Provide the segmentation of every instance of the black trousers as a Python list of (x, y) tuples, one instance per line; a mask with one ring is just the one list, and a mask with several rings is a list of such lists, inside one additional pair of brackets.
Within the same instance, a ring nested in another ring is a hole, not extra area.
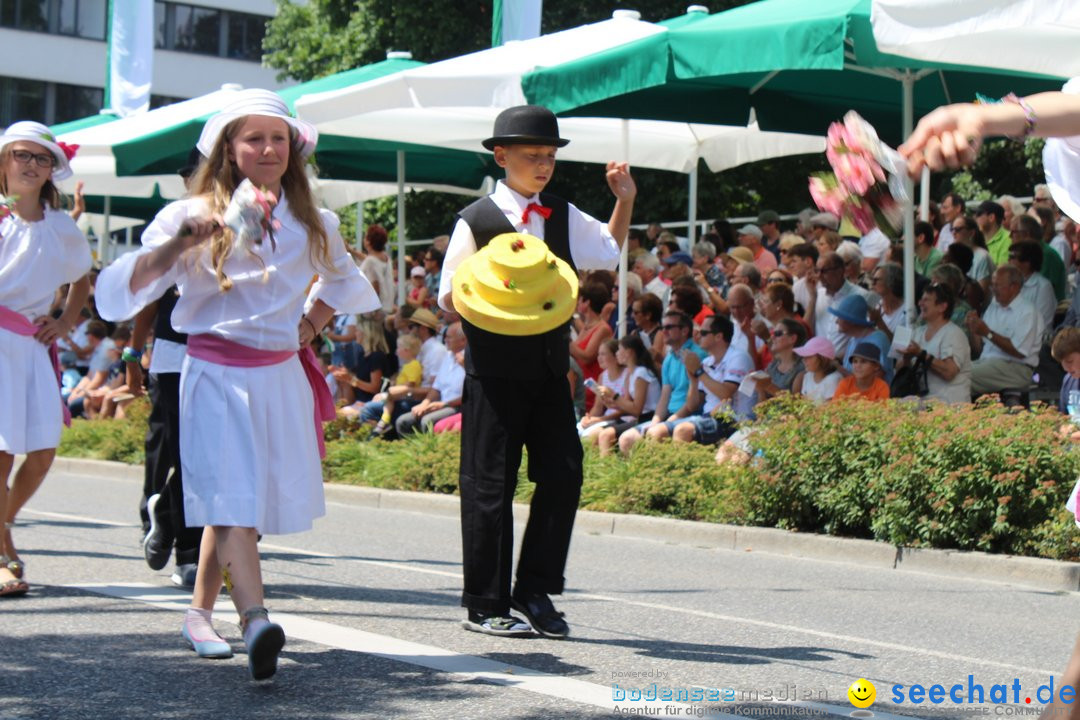
[(175, 539), (176, 564), (197, 564), (202, 533), (202, 528), (187, 528), (184, 515), (182, 476), (179, 447), (179, 373), (162, 373), (149, 375), (149, 395), (151, 407), (145, 444), (145, 471), (143, 496), (139, 504), (145, 530), (150, 529), (146, 501), (152, 494), (161, 494), (155, 509), (156, 521), (164, 531), (165, 537)]
[(463, 606), (479, 612), (505, 614), (509, 609), (513, 545), (512, 503), (524, 446), (528, 452), (528, 478), (536, 485), (518, 562), (516, 584), (522, 591), (555, 594), (563, 592), (565, 564), (582, 484), (582, 446), (575, 429), (575, 418), (566, 378), (550, 375), (542, 379), (525, 381), (467, 375), (463, 387), (460, 481), (464, 577)]

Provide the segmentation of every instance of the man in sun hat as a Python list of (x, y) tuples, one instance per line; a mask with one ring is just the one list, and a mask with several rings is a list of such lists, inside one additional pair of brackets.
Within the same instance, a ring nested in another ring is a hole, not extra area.
[[(582, 482), (582, 451), (567, 383), (570, 338), (568, 322), (540, 334), (513, 335), (491, 331), (462, 320), (467, 339), (460, 473), (464, 584), (462, 604), (468, 611), (465, 629), (493, 635), (522, 636), (534, 631), (551, 638), (566, 638), (570, 629), (548, 596), (563, 593), (565, 564)], [(498, 236), (518, 231), (543, 239), (549, 251), (572, 269), (615, 269), (628, 228), (637, 189), (626, 164), (608, 163), (605, 178), (617, 201), (607, 224), (592, 218), (566, 201), (543, 191), (554, 173), (556, 150), (570, 142), (560, 137), (556, 116), (541, 106), (514, 106), (496, 117), (493, 135), (482, 143), (507, 172), (493, 193), (460, 211), (444, 261), (438, 304), (447, 310), (476, 301), (477, 295), (460, 294), (452, 282), (457, 268)], [(536, 485), (517, 567), (515, 587), (511, 593), (513, 530), (511, 508), (523, 446), (529, 450), (529, 477)], [(528, 624), (510, 614), (511, 606), (526, 616)]]

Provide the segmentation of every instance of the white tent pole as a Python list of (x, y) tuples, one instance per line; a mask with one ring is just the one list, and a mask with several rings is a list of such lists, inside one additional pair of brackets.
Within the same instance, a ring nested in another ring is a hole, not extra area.
[(125, 230), (125, 252), (130, 252), (132, 249), (132, 227), (128, 226)]
[(356, 211), (355, 246), (362, 251), (363, 249), (363, 239), (365, 232), (363, 214), (363, 201), (356, 201)]
[(397, 179), (398, 183), (397, 206), (398, 276), (398, 307), (404, 306), (405, 302), (407, 280), (405, 268), (406, 219), (405, 214), (405, 155), (403, 150), (397, 152)]
[(111, 244), (110, 231), (111, 196), (106, 195), (104, 198), (104, 221), (102, 238), (99, 242), (99, 256), (104, 267), (111, 262), (110, 254), (111, 256), (110, 248)]
[(920, 181), (920, 219), (923, 221), (930, 221), (930, 169), (925, 165), (922, 170)]
[[(915, 318), (914, 246), (914, 209), (913, 205), (914, 185), (910, 177), (905, 176), (904, 182), (908, 199), (904, 205), (904, 305), (909, 325), (913, 325)], [(903, 139), (907, 139), (913, 131), (913, 98), (914, 78), (909, 70), (904, 73), (902, 80), (902, 105)]]
[[(617, 335), (620, 339), (627, 334), (626, 322), (627, 294), (628, 252), (628, 244), (625, 239), (622, 245), (619, 259), (617, 312), (619, 313), (617, 320)], [(623, 119), (621, 123), (622, 135), (622, 162), (629, 162), (629, 120)]]
[(689, 248), (692, 249), (696, 241), (697, 231), (696, 225), (697, 221), (698, 187), (698, 167), (695, 161), (695, 167), (689, 174), (688, 225), (687, 235)]

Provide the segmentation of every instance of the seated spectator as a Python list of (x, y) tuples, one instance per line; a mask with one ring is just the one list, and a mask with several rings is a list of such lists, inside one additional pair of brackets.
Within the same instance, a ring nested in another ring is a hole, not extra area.
[(774, 325), (770, 342), (770, 349), (773, 359), (765, 369), (768, 377), (756, 379), (757, 394), (760, 400), (766, 400), (784, 392), (789, 392), (805, 371), (805, 365), (794, 350), (806, 342), (807, 338), (804, 326), (791, 317), (782, 319)]
[[(969, 275), (974, 261), (973, 249), (962, 242), (954, 242), (946, 252), (942, 263), (931, 275), (931, 280), (936, 277), (938, 270), (945, 266), (952, 266), (959, 270), (961, 282), (949, 284), (956, 294), (958, 307), (966, 306), (981, 313), (985, 308), (987, 298), (984, 286)], [(989, 270), (986, 280), (989, 281)]]
[[(1019, 241), (1014, 240), (1008, 251), (1009, 263), (1017, 267), (1023, 276), (1024, 282), (1019, 296), (1033, 305), (1041, 317), (1044, 329), (1048, 332), (1053, 328), (1053, 322), (1057, 304), (1051, 282), (1040, 273), (1044, 256), (1043, 248), (1036, 242), (1027, 240)], [(1025, 219), (1032, 220), (1027, 216), (1020, 216), (1017, 220)]]
[(891, 341), (883, 331), (875, 329), (868, 317), (867, 301), (862, 297), (857, 295), (851, 295), (844, 298), (834, 306), (829, 308), (829, 312), (836, 316), (839, 329), (847, 340), (846, 345), (847, 349), (843, 356), (842, 367), (846, 374), (852, 372), (852, 358), (856, 344), (870, 343), (878, 347), (880, 352), (878, 362), (881, 367), (886, 384), (891, 383), (893, 375), (892, 361), (888, 357)]
[(428, 304), (428, 300), (431, 296), (428, 290), (428, 286), (427, 279), (428, 273), (424, 272), (422, 266), (416, 266), (408, 272), (409, 282), (408, 295), (405, 296), (405, 302), (416, 308), (426, 308)]
[(973, 257), (970, 270), (964, 273), (980, 284), (984, 293), (988, 294), (993, 271), (996, 267), (987, 248), (986, 240), (979, 225), (974, 218), (964, 215), (960, 215), (952, 223), (953, 234), (955, 242), (963, 244), (971, 250)]
[(1039, 272), (1052, 284), (1056, 304), (1067, 298), (1068, 278), (1067, 266), (1060, 253), (1049, 244), (1055, 234), (1055, 222), (1054, 213), (1047, 207), (1040, 208), (1033, 206), (1029, 213), (1014, 218), (1010, 227), (1014, 244), (1018, 242), (1033, 242), (1040, 246), (1042, 253), (1042, 262)]
[(762, 288), (767, 288), (769, 284), (784, 284), (790, 286), (794, 283), (794, 276), (785, 268), (779, 267), (767, 274)]
[[(966, 318), (973, 308), (966, 300), (962, 291), (973, 284), (970, 278), (965, 277), (959, 268), (947, 262), (941, 264), (934, 271), (930, 279), (932, 283), (943, 284), (947, 286), (955, 299), (950, 321), (961, 329), (968, 339), (970, 346), (971, 338), (966, 322)], [(949, 247), (963, 247), (958, 242)]]
[(806, 240), (800, 235), (791, 232), (787, 232), (780, 235), (779, 248), (779, 267), (790, 270), (788, 263), (788, 254), (794, 246), (807, 244)]
[(876, 305), (868, 306), (868, 315), (875, 327), (885, 333), (891, 341), (897, 328), (908, 324), (904, 302), (904, 284), (903, 269), (898, 263), (882, 262), (871, 273), (871, 288), (881, 300)]
[(105, 384), (111, 362), (108, 352), (114, 347), (112, 341), (107, 339), (107, 328), (104, 322), (96, 319), (87, 323), (86, 336), (87, 345), (92, 349), (87, 373), (79, 382), (68, 396), (68, 405), (73, 417), (80, 417), (84, 415), (84, 409), (88, 396)]
[(601, 456), (609, 454), (617, 439), (626, 431), (650, 419), (654, 415), (661, 390), (661, 384), (652, 355), (638, 335), (627, 335), (618, 341), (617, 360), (625, 369), (625, 390), (621, 395), (600, 390), (606, 404), (619, 411), (625, 419), (601, 430), (598, 436), (598, 444)]
[(433, 246), (426, 251), (423, 256), (423, 265), (425, 272), (425, 282), (428, 292), (427, 308), (434, 311), (437, 307), (437, 301), (438, 292), (441, 281), (441, 274), (445, 251)]
[(419, 339), (421, 344), (417, 358), (424, 370), (422, 385), (431, 388), (434, 383), (434, 374), (437, 368), (442, 365), (443, 357), (447, 352), (446, 347), (439, 340), (440, 328), (438, 319), (432, 312), (424, 308), (417, 308), (407, 318), (406, 325), (407, 331)]
[(650, 293), (645, 293), (638, 298), (631, 307), (637, 327), (636, 332), (641, 338), (643, 343), (652, 353), (655, 365), (659, 365), (662, 361), (665, 349), (664, 335), (661, 329), (662, 318), (664, 310), (659, 297)]
[(751, 263), (741, 263), (737, 267), (731, 280), (731, 285), (741, 284), (751, 289), (756, 297), (763, 287), (762, 275), (757, 266)]
[(861, 287), (865, 287), (863, 271), (863, 256), (857, 244), (849, 240), (843, 240), (837, 248), (836, 252), (840, 257), (844, 264), (844, 268), (845, 278), (850, 282)]
[(656, 247), (656, 256), (663, 264), (669, 256), (675, 253), (683, 252), (673, 233), (665, 231), (658, 240)]
[(825, 230), (817, 234), (815, 241), (815, 245), (818, 251), (820, 257), (828, 253), (835, 253), (838, 249), (842, 241), (841, 235), (834, 230)]
[(662, 389), (652, 419), (625, 432), (619, 439), (620, 451), (628, 454), (632, 448), (652, 426), (677, 421), (698, 412), (701, 402), (698, 392), (698, 379), (686, 371), (685, 359), (693, 353), (701, 360), (707, 353), (691, 340), (692, 326), (690, 318), (678, 311), (668, 311), (664, 316), (663, 329), (668, 350), (661, 369)]
[(758, 399), (757, 392), (749, 396), (737, 390), (748, 374), (754, 372), (753, 362), (747, 353), (732, 347), (731, 342), (735, 328), (729, 319), (714, 315), (698, 333), (700, 345), (708, 354), (703, 360), (690, 353), (685, 358), (686, 369), (691, 377), (696, 377), (705, 397), (703, 411), (673, 422), (657, 424), (648, 430), (647, 437), (658, 440), (665, 438), (670, 434), (675, 442), (697, 442), (703, 444), (714, 444), (730, 436), (736, 429), (738, 422), (753, 419), (753, 407)]
[(834, 399), (854, 397), (872, 401), (884, 401), (890, 397), (889, 385), (882, 379), (882, 353), (878, 346), (869, 342), (861, 342), (855, 345), (851, 355), (852, 367), (851, 375), (841, 380), (834, 395)]
[(643, 292), (653, 294), (659, 298), (663, 297), (667, 289), (667, 285), (660, 276), (661, 270), (661, 263), (659, 258), (646, 252), (637, 258), (632, 266), (632, 271), (641, 279), (643, 286)]
[(466, 345), (466, 339), (460, 322), (454, 322), (448, 327), (445, 338), (447, 351), (442, 357), (442, 365), (436, 369), (433, 385), (418, 403), (407, 412), (400, 415), (395, 422), (395, 431), (400, 438), (422, 429), (431, 433), (435, 424), (441, 420), (460, 413), (465, 374), (464, 365), (464, 353)]
[(795, 301), (800, 308), (799, 312), (804, 313), (810, 302), (810, 293), (807, 287), (807, 274), (815, 270), (819, 255), (817, 247), (811, 243), (804, 243), (792, 247), (787, 254), (787, 267), (796, 279), (792, 285)]
[(757, 298), (757, 310), (760, 315), (751, 322), (751, 328), (754, 334), (765, 343), (769, 342), (772, 336), (771, 332), (783, 319), (790, 319), (801, 325), (803, 329), (802, 336), (804, 340), (809, 336), (809, 327), (805, 320), (795, 312), (794, 295), (790, 286), (786, 284), (774, 284), (766, 285), (765, 290)]
[(407, 334), (399, 337), (396, 352), (401, 367), (388, 391), (375, 395), (373, 400), (365, 404), (360, 415), (360, 421), (377, 421), (371, 436), (380, 437), (392, 429), (392, 421), (409, 410), (419, 399), (415, 397), (415, 390), (423, 385), (424, 371), (417, 357), (421, 346), (420, 340), (416, 336)]
[(822, 404), (832, 399), (843, 376), (838, 370), (835, 361), (835, 350), (832, 344), (825, 338), (819, 336), (810, 339), (803, 346), (795, 348), (794, 353), (803, 358), (806, 369), (801, 378), (797, 378), (793, 385), (793, 392), (800, 393), (817, 405)]
[(942, 252), (935, 247), (935, 238), (933, 226), (929, 222), (919, 221), (915, 223), (915, 235), (914, 264), (915, 272), (925, 277), (929, 277), (932, 272), (942, 261), (943, 257)]
[[(600, 376), (601, 368), (597, 359), (601, 345), (613, 334), (610, 326), (599, 315), (609, 301), (610, 293), (603, 285), (594, 282), (585, 284), (579, 291), (577, 311), (581, 322), (576, 339), (571, 341), (569, 347), (570, 355), (578, 362), (583, 374), (582, 380), (589, 378), (595, 380)], [(592, 391), (586, 390), (586, 412), (590, 409), (594, 400)]]
[(850, 295), (866, 296), (866, 290), (848, 281), (844, 275), (844, 262), (836, 252), (828, 252), (819, 256), (816, 269), (807, 275), (807, 289), (810, 295), (810, 300), (804, 315), (814, 335), (826, 337), (832, 342), (838, 356), (845, 355), (849, 338), (839, 328), (836, 315), (828, 310)]
[(759, 226), (752, 224), (746, 224), (737, 230), (738, 241), (740, 245), (749, 249), (753, 257), (752, 261), (762, 275), (777, 267), (778, 263), (776, 255), (766, 249), (763, 244), (763, 232)]
[(693, 269), (702, 273), (707, 284), (718, 289), (726, 287), (727, 279), (723, 271), (716, 263), (717, 251), (715, 246), (710, 242), (703, 240), (695, 244), (692, 251)]
[(340, 413), (343, 417), (358, 418), (363, 405), (372, 399), (374, 395), (382, 390), (384, 377), (388, 377), (388, 356), (389, 349), (382, 320), (374, 314), (358, 318), (355, 337), (359, 349), (358, 358), (355, 365), (351, 367), (331, 366), (330, 371), (338, 384), (339, 393), (347, 404), (341, 408)]
[(763, 369), (771, 360), (766, 343), (754, 333), (755, 320), (760, 320), (757, 315), (755, 297), (749, 287), (743, 284), (737, 284), (730, 289), (729, 296), (730, 317), (735, 327), (732, 343), (734, 347), (748, 353), (755, 364), (756, 368)]
[(886, 262), (886, 255), (891, 246), (890, 240), (878, 227), (874, 227), (859, 239), (858, 246), (863, 258), (861, 270), (868, 275), (882, 262)]
[(586, 382), (591, 385), (597, 400), (577, 425), (579, 437), (588, 438), (595, 444), (597, 433), (602, 429), (620, 420), (620, 413), (605, 397), (609, 399), (620, 396), (625, 393), (625, 368), (618, 362), (617, 353), (619, 345), (617, 340), (609, 339), (602, 343), (598, 355), (598, 361), (602, 371), (598, 379)]
[(671, 289), (669, 309), (677, 310), (690, 317), (695, 326), (700, 326), (706, 316), (713, 315), (713, 310), (703, 304), (700, 290), (691, 278), (682, 278), (674, 282)]
[(1030, 303), (1019, 296), (1024, 282), (1020, 270), (1012, 265), (1004, 265), (995, 271), (991, 287), (995, 296), (981, 319), (973, 313), (968, 316), (967, 323), (973, 339), (974, 349), (979, 356), (973, 364), (971, 378), (973, 394), (998, 393), (1006, 389), (1026, 388), (1030, 385), (1034, 368), (1038, 365), (1041, 340), (1044, 331), (1041, 316)]
[(904, 364), (910, 364), (918, 356), (928, 363), (927, 380), (929, 396), (949, 404), (968, 403), (971, 397), (971, 359), (968, 338), (960, 328), (950, 321), (954, 296), (949, 286), (944, 284), (930, 284), (923, 293), (919, 303), (920, 316), (926, 322), (915, 330), (912, 342), (904, 352)]
[(1061, 364), (1065, 374), (1059, 397), (1059, 410), (1064, 414), (1069, 415), (1069, 399), (1070, 393), (1080, 391), (1080, 328), (1066, 327), (1058, 331), (1052, 342), (1051, 351), (1052, 357)]
[(331, 353), (330, 365), (344, 367), (354, 366), (357, 362), (359, 354), (359, 348), (356, 342), (356, 315), (350, 314), (337, 314), (328, 328), (324, 331), (325, 337), (333, 343), (333, 349)]

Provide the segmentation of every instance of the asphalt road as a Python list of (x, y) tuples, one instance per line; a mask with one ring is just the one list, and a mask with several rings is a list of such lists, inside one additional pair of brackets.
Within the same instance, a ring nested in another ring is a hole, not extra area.
[[(268, 537), (261, 545), (268, 606), (289, 637), (277, 677), (266, 683), (248, 681), (242, 642), (227, 597), (219, 607), (217, 626), (238, 652), (232, 660), (200, 660), (187, 649), (178, 632), (187, 596), (169, 584), (170, 569), (152, 573), (142, 560), (137, 513), (139, 483), (126, 479), (53, 472), (21, 517), (15, 536), (34, 588), (27, 598), (0, 600), (0, 718), (444, 718), (718, 717), (729, 713), (760, 717), (851, 716), (847, 686), (864, 677), (876, 687), (877, 700), (869, 709), (877, 718), (1007, 716), (1033, 711), (1039, 704), (1035, 691), (1063, 668), (1079, 628), (1080, 594), (1034, 590), (1000, 583), (905, 573), (751, 552), (726, 551), (579, 533), (572, 546), (566, 594), (558, 602), (574, 633), (568, 641), (492, 638), (461, 630), (459, 526), (453, 517), (377, 509), (335, 500), (310, 534)], [(967, 701), (968, 684), (982, 686), (987, 701), (995, 684), (1006, 685), (1007, 704), (956, 704), (948, 700), (948, 690), (959, 683), (958, 696)], [(946, 702), (913, 704), (907, 695), (915, 684), (944, 686)], [(682, 702), (631, 701), (635, 693), (654, 689)], [(905, 702), (894, 702), (899, 684)]]

